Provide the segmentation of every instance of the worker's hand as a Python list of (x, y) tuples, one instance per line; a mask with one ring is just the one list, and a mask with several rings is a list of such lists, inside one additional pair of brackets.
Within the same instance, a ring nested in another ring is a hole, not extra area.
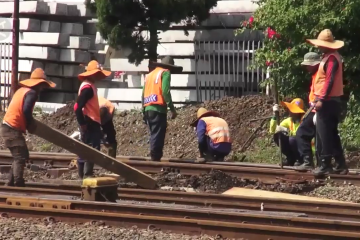
[(80, 125), (81, 132), (86, 132), (87, 130), (87, 125), (82, 125), (81, 127)]
[(279, 105), (278, 104), (274, 104), (273, 109), (273, 111), (274, 113), (279, 111)]
[(313, 119), (313, 122), (315, 126), (316, 124), (316, 114), (315, 112)]
[(175, 119), (177, 117), (177, 113), (174, 109), (172, 112), (171, 110), (171, 119)]
[(277, 126), (275, 132), (276, 133), (281, 132), (288, 133), (288, 129), (282, 126)]
[(322, 108), (322, 103), (323, 105), (322, 101), (317, 101), (315, 105), (315, 110), (318, 111)]
[(36, 129), (37, 126), (34, 122), (33, 120), (29, 125), (27, 129), (29, 133), (34, 133)]

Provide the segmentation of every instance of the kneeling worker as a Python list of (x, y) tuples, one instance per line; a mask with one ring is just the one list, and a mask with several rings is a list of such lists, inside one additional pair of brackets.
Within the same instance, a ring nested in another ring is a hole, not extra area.
[(25, 164), (29, 157), (29, 153), (23, 133), (25, 135), (27, 129), (29, 133), (33, 133), (36, 127), (33, 123), (33, 109), (39, 94), (44, 88), (54, 88), (57, 84), (46, 80), (46, 76), (44, 72), (41, 68), (37, 68), (32, 73), (30, 79), (24, 80), (19, 82), (20, 87), (13, 96), (6, 113), (3, 119), (3, 123), (1, 127), (1, 135), (5, 143), (5, 147), (9, 149), (14, 160), (10, 172), (8, 186), (25, 187), (25, 182), (23, 177)]
[(116, 158), (117, 146), (116, 135), (116, 131), (113, 122), (113, 117), (115, 110), (115, 108), (113, 104), (108, 100), (100, 96), (98, 96), (99, 106), (100, 110), (101, 126), (102, 129), (104, 134), (106, 135), (105, 144), (108, 148), (108, 155), (114, 158)]
[[(290, 166), (299, 165), (300, 156), (298, 151), (297, 142), (295, 137), (298, 129), (305, 113), (304, 108), (304, 104), (303, 100), (299, 98), (295, 98), (294, 100), (289, 103), (287, 102), (281, 102), (281, 105), (288, 109), (290, 117), (287, 118), (282, 121), (279, 126), (276, 126), (276, 122), (275, 117), (271, 119), (270, 124), (270, 133), (274, 135), (274, 140), (277, 145), (279, 144), (279, 141), (281, 141), (281, 149), (282, 153), (286, 156), (286, 159), (283, 163), (284, 166)], [(273, 107), (273, 112), (279, 111), (279, 107), (276, 103)], [(312, 148), (315, 152), (315, 147), (312, 141)]]
[(218, 113), (213, 111), (209, 111), (204, 108), (200, 108), (197, 112), (197, 119), (190, 125), (197, 128), (196, 129), (198, 140), (198, 144), (200, 155), (204, 162), (209, 161), (223, 161), (225, 157), (231, 152), (232, 145), (229, 130), (228, 124), (224, 119), (220, 118)]

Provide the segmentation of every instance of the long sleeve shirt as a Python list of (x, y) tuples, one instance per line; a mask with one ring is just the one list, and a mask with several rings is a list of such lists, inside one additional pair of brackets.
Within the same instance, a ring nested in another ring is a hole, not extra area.
[(198, 122), (196, 130), (197, 132), (198, 143), (201, 144), (205, 144), (205, 143), (211, 148), (219, 152), (222, 152), (227, 153), (231, 151), (231, 143), (227, 142), (218, 143), (214, 144), (212, 140), (206, 135), (206, 126), (207, 128), (205, 121), (204, 121), (200, 119)]
[(26, 127), (28, 127), (31, 123), (33, 120), (33, 109), (35, 104), (38, 99), (38, 95), (36, 91), (32, 89), (26, 93), (24, 99), (23, 105), (23, 109), (22, 109), (24, 114), (26, 123)]
[[(144, 108), (143, 111), (155, 111), (167, 114), (167, 109), (168, 107), (171, 111), (175, 111), (175, 109), (174, 105), (172, 101), (172, 97), (170, 92), (171, 88), (170, 87), (171, 79), (171, 75), (169, 71), (164, 71), (162, 74), (162, 93), (166, 106), (155, 105), (151, 105)], [(144, 96), (144, 91), (145, 85), (143, 86), (142, 97), (142, 104), (143, 106)]]
[(81, 91), (79, 95), (75, 104), (74, 108), (78, 123), (81, 126), (85, 125), (86, 123), (85, 117), (82, 110), (85, 106), (86, 104), (94, 95), (93, 89), (89, 86), (84, 86)]
[(326, 74), (325, 83), (321, 92), (324, 93), (321, 95), (316, 97), (319, 99), (322, 100), (327, 100), (330, 93), (333, 87), (334, 82), (336, 73), (339, 68), (339, 63), (335, 56), (331, 55), (326, 62), (324, 66), (324, 70)]

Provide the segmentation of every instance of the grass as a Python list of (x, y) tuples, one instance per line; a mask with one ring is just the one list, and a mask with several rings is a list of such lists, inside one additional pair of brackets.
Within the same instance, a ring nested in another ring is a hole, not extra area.
[(52, 144), (50, 143), (44, 143), (44, 144), (40, 146), (40, 151), (43, 152), (50, 152), (52, 147)]

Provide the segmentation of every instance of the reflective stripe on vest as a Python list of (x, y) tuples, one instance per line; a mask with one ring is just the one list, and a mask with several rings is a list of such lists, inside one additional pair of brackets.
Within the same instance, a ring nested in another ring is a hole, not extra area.
[(162, 73), (169, 70), (161, 68), (158, 67), (150, 73), (147, 76), (145, 80), (144, 94), (143, 99), (144, 97), (144, 106), (156, 105), (160, 105), (165, 106), (166, 104), (163, 97), (162, 92)]
[(324, 71), (324, 67), (326, 62), (331, 55), (335, 57), (337, 59), (339, 66), (338, 64), (338, 69), (335, 75), (332, 89), (328, 97), (338, 97), (343, 95), (343, 68), (342, 59), (339, 53), (337, 52), (333, 52), (335, 53), (325, 54), (324, 56), (320, 63), (317, 76), (314, 87), (314, 94), (317, 96), (324, 96), (325, 94), (326, 89), (324, 89), (325, 82), (326, 76), (326, 72)]
[(206, 134), (209, 136), (213, 143), (230, 142), (231, 142), (230, 134), (228, 125), (224, 119), (217, 117), (204, 117), (200, 119), (203, 120), (206, 124)]
[(100, 115), (100, 111), (97, 93), (97, 89), (94, 84), (85, 80), (86, 81), (83, 81), (79, 88), (78, 95), (80, 95), (82, 88), (88, 85), (92, 88), (93, 92), (93, 97), (89, 100), (88, 101), (83, 109), (83, 114), (87, 116), (92, 119), (92, 120), (101, 124)]
[(99, 109), (103, 107), (107, 108), (110, 114), (113, 114), (115, 108), (113, 104), (108, 100), (100, 96), (98, 96), (99, 105)]
[(26, 93), (30, 91), (32, 89), (25, 87), (20, 87), (15, 93), (11, 101), (3, 119), (3, 122), (8, 125), (15, 129), (19, 130), (25, 133), (26, 131), (26, 121), (25, 117), (23, 113), (23, 108), (24, 100)]

